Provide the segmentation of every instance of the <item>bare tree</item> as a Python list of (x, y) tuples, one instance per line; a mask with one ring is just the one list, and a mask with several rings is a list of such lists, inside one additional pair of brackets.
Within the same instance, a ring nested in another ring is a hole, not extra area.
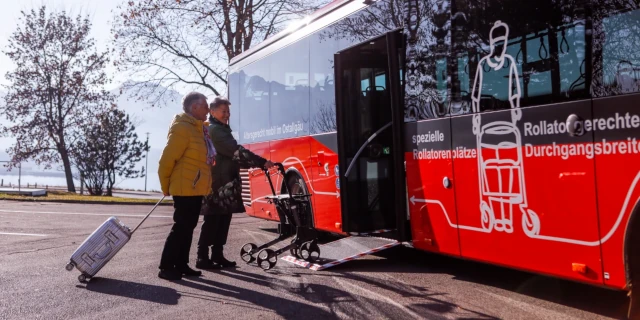
[(87, 186), (91, 195), (102, 195), (103, 187), (106, 187), (106, 195), (111, 196), (117, 177), (130, 178), (144, 177), (144, 168), (137, 171), (135, 167), (144, 157), (144, 153), (149, 147), (147, 143), (139, 140), (135, 131), (135, 127), (130, 118), (125, 112), (114, 106), (97, 115), (97, 122), (95, 126), (85, 127), (84, 132), (84, 139), (80, 140), (75, 147), (74, 157), (78, 168), (87, 180)]
[(16, 30), (11, 36), (4, 52), (17, 65), (14, 70), (6, 74), (9, 85), (5, 86), (8, 92), (5, 98), (5, 104), (0, 107), (0, 111), (12, 125), (0, 126), (0, 135), (14, 137), (17, 142), (7, 150), (12, 158), (12, 166), (24, 161), (32, 159), (48, 168), (55, 164), (62, 162), (69, 192), (75, 192), (72, 170), (71, 150), (75, 140), (81, 137), (80, 128), (90, 122), (93, 111), (111, 103), (113, 97), (102, 88), (109, 81), (103, 70), (108, 61), (106, 53), (97, 53), (93, 39), (89, 35), (91, 24), (89, 20), (79, 15), (73, 19), (64, 12), (48, 13), (44, 6), (37, 11), (23, 12)]
[(248, 49), (253, 45), (284, 29), (287, 23), (312, 12), (327, 0), (308, 1), (302, 0), (132, 0), (119, 8), (119, 16), (114, 23), (113, 32), (119, 57), (117, 64), (122, 71), (127, 71), (132, 78), (140, 81), (127, 82), (124, 89), (130, 90), (138, 98), (150, 100), (154, 104), (163, 102), (167, 91), (178, 84), (200, 86), (207, 88), (212, 93), (217, 95), (225, 91), (228, 63), (230, 59)]

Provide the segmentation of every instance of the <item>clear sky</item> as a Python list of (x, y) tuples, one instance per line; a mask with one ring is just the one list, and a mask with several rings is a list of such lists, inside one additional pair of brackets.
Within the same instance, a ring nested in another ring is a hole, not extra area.
[[(50, 9), (58, 11), (64, 10), (75, 16), (80, 13), (84, 15), (88, 15), (92, 23), (91, 36), (96, 40), (97, 48), (102, 51), (108, 46), (110, 46), (112, 37), (110, 31), (113, 19), (118, 5), (122, 3), (126, 3), (126, 0), (0, 0), (0, 48), (4, 51), (8, 43), (8, 39), (15, 30), (22, 10), (26, 11), (39, 8), (40, 6), (45, 5)], [(0, 86), (9, 84), (5, 78), (6, 73), (14, 67), (11, 61), (4, 53), (0, 53)], [(111, 65), (107, 71), (114, 80), (114, 83), (106, 89), (116, 88), (121, 81), (125, 81), (116, 75)]]

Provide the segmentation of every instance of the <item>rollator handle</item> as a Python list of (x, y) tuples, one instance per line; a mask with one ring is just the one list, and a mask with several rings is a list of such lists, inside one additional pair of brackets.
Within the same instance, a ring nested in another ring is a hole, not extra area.
[[(262, 169), (265, 173), (267, 179), (269, 183), (271, 191), (274, 196), (277, 196), (271, 177), (270, 173), (268, 168), (264, 167)], [(283, 176), (284, 178), (285, 172), (284, 165), (281, 163), (278, 162), (273, 164), (278, 168), (278, 172), (280, 172)], [(289, 189), (288, 185), (286, 183), (282, 183), (285, 188), (289, 197), (293, 197), (290, 190)]]
[(274, 163), (275, 166), (277, 166), (279, 172), (283, 174), (283, 175), (285, 174), (285, 170), (283, 164), (281, 163)]

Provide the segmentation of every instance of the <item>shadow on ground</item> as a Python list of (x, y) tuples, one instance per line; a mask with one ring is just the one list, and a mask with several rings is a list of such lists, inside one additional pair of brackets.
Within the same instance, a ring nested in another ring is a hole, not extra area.
[(95, 277), (84, 287), (86, 290), (106, 294), (141, 300), (169, 305), (177, 305), (180, 294), (174, 289), (160, 286), (105, 278)]
[[(267, 286), (274, 291), (283, 293), (282, 298), (271, 297), (265, 301), (261, 301), (260, 293), (251, 292), (248, 297), (246, 293), (241, 294), (243, 300), (273, 310), (285, 318), (325, 319), (339, 317), (353, 319), (388, 318), (392, 319), (407, 318), (407, 312), (407, 308), (389, 303), (375, 297), (370, 297), (363, 295), (355, 296), (352, 290), (344, 290), (322, 284), (299, 281), (292, 281), (282, 280), (283, 277), (304, 278), (305, 274), (298, 274), (294, 272), (284, 272), (273, 269), (270, 273), (276, 278), (247, 272), (237, 269), (227, 269), (219, 274), (239, 280), (252, 283), (259, 286)], [(417, 304), (408, 308), (412, 312), (424, 315), (429, 314), (429, 319), (450, 319), (447, 315), (448, 311), (456, 309), (456, 313), (460, 314), (460, 306), (438, 300), (433, 298), (429, 303), (422, 305)], [(473, 319), (484, 320), (497, 318), (479, 313), (463, 311), (461, 312), (472, 316), (457, 319)], [(297, 303), (287, 298), (287, 295), (294, 295), (311, 304)], [(330, 312), (320, 308), (313, 307), (313, 304), (321, 304), (329, 308)], [(423, 308), (437, 309), (443, 312), (424, 312)], [(292, 308), (303, 308), (295, 313), (288, 312)], [(211, 281), (200, 279), (195, 281), (210, 283)], [(218, 282), (211, 285), (219, 286)], [(348, 279), (354, 279), (349, 274)], [(431, 293), (434, 297), (438, 293)], [(424, 298), (425, 294), (419, 297)]]
[[(240, 305), (244, 307), (249, 307), (256, 310), (271, 311), (287, 319), (322, 319), (335, 318), (335, 314), (321, 308), (289, 299), (285, 296), (267, 294), (260, 292), (248, 289), (214, 281), (203, 278), (193, 278), (189, 279), (185, 278), (185, 281), (181, 281), (177, 283), (193, 289), (212, 294), (214, 296), (203, 296), (203, 298), (217, 301), (222, 298), (226, 298), (225, 303)], [(269, 280), (265, 277), (247, 273), (246, 276), (240, 277), (243, 280), (264, 285), (269, 285)], [(230, 272), (242, 273), (236, 270)]]
[[(566, 280), (533, 274), (517, 270), (424, 252), (400, 246), (375, 254), (379, 259), (357, 260), (332, 268), (331, 271), (337, 273), (348, 273), (348, 278), (356, 279), (360, 276), (352, 272), (362, 273), (371, 272), (406, 273), (438, 273), (449, 274), (456, 280), (476, 283), (514, 292), (531, 297), (555, 303), (604, 316), (619, 319), (624, 319), (628, 306), (628, 300), (625, 292), (611, 290)], [(379, 284), (387, 289), (408, 296), (414, 295), (424, 289), (416, 286), (410, 292), (402, 291), (384, 284)], [(424, 307), (434, 309), (443, 308), (442, 305)], [(369, 276), (359, 280), (368, 281)]]

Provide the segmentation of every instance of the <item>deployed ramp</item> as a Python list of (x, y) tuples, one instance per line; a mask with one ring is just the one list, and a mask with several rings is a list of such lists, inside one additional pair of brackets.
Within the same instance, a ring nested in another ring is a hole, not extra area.
[(290, 255), (280, 258), (283, 260), (294, 264), (303, 267), (316, 271), (325, 269), (350, 261), (354, 260), (363, 256), (377, 252), (399, 245), (401, 243), (395, 240), (375, 237), (348, 237), (339, 240), (320, 245), (320, 258), (313, 263), (308, 262)]

